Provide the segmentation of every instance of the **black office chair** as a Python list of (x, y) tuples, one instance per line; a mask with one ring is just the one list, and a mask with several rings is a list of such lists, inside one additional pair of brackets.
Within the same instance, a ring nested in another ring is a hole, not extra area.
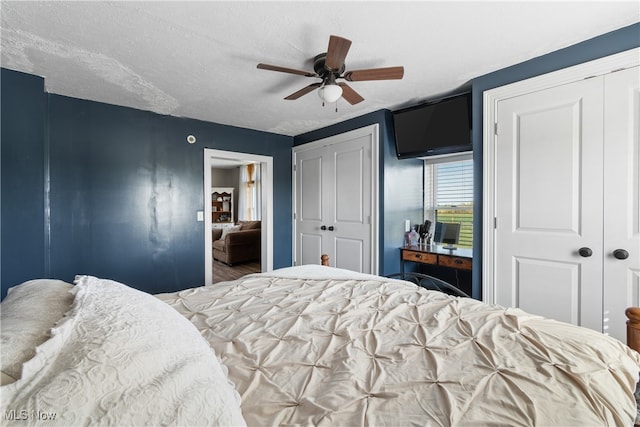
[(412, 272), (405, 272), (403, 273), (396, 273), (385, 276), (385, 277), (403, 280), (411, 282), (426, 289), (439, 291), (454, 296), (471, 298), (470, 296), (458, 288), (440, 279), (425, 274)]

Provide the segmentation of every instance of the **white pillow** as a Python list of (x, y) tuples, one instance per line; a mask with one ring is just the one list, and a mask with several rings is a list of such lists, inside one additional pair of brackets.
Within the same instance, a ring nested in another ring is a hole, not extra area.
[(240, 230), (242, 226), (240, 225), (234, 225), (236, 226), (226, 227), (224, 228), (220, 239), (224, 239), (228, 233), (237, 231), (241, 231)]
[(0, 321), (1, 373), (2, 386), (21, 378), (22, 364), (34, 357), (36, 347), (46, 341), (50, 336), (50, 331), (71, 307), (74, 297), (70, 291), (74, 288), (72, 284), (53, 279), (35, 279), (23, 283), (9, 289), (6, 297), (0, 305)]
[(53, 425), (213, 425), (236, 426), (246, 425), (240, 407), (240, 397), (215, 353), (193, 324), (169, 305), (151, 295), (114, 281), (88, 276), (76, 276), (74, 291), (75, 296), (71, 308), (51, 332), (51, 338), (38, 347), (35, 356), (24, 364), (20, 380), (0, 388), (0, 398), (5, 408), (21, 408), (57, 414)]

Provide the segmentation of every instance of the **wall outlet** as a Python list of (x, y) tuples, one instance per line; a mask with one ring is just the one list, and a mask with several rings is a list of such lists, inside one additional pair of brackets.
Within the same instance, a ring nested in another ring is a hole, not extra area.
[(405, 222), (405, 232), (409, 232), (411, 228), (411, 224), (410, 219), (406, 219)]

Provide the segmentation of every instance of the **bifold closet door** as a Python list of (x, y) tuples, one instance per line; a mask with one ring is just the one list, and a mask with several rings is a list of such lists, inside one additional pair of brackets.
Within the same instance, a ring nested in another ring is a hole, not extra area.
[(604, 266), (604, 331), (624, 340), (626, 319), (624, 312), (627, 307), (640, 306), (640, 145), (640, 68), (635, 67), (609, 74), (604, 77), (604, 206), (604, 244), (603, 248)]
[(639, 67), (623, 70), (507, 99), (498, 103), (498, 130), (496, 146), (496, 218), (495, 239), (496, 303), (521, 308), (529, 312), (601, 331), (624, 341), (626, 333), (624, 312), (627, 307), (640, 305), (640, 121)]
[(296, 261), (297, 265), (308, 264), (318, 264), (322, 253), (329, 254), (331, 266), (359, 272), (371, 273), (371, 216), (372, 204), (371, 137), (367, 135), (358, 137), (336, 144), (302, 151), (296, 154), (295, 172), (296, 186), (296, 203), (295, 210), (296, 232)]
[(498, 102), (496, 156), (496, 195), (495, 262), (496, 302), (507, 307), (517, 307), (531, 313), (602, 331), (602, 294), (603, 174), (602, 161), (603, 139), (603, 86), (601, 78), (593, 78), (509, 98)]

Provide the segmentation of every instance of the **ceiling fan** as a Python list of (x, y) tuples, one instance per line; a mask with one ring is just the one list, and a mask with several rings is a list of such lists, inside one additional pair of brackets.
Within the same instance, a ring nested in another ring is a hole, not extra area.
[(339, 36), (330, 35), (327, 52), (316, 55), (314, 59), (314, 72), (300, 70), (267, 64), (259, 63), (256, 68), (318, 78), (323, 81), (319, 83), (313, 83), (283, 98), (287, 100), (295, 100), (317, 88), (320, 98), (325, 102), (330, 103), (335, 102), (341, 97), (354, 106), (365, 99), (344, 82), (336, 83), (337, 78), (352, 82), (359, 81), (403, 79), (404, 67), (400, 66), (381, 68), (354, 70), (345, 72), (345, 59), (352, 42)]

